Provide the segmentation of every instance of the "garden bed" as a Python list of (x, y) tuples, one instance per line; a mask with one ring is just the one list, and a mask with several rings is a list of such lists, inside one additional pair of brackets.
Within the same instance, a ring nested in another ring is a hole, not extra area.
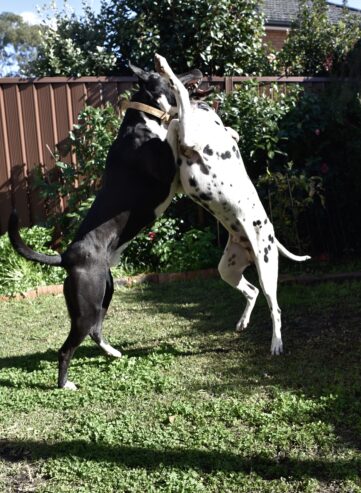
[[(205, 279), (214, 278), (219, 276), (218, 270), (214, 268), (195, 271), (168, 273), (148, 273), (131, 276), (126, 276), (114, 279), (114, 285), (119, 286), (130, 287), (139, 284), (149, 283), (152, 284), (160, 284), (177, 281), (189, 281), (197, 279)], [(325, 282), (342, 282), (356, 280), (361, 280), (361, 271), (354, 272), (336, 272), (328, 274), (302, 274), (298, 275), (286, 274), (279, 275), (279, 284), (301, 284), (310, 285)], [(33, 299), (43, 295), (56, 295), (63, 292), (63, 284), (58, 284), (54, 285), (40, 286), (35, 289), (16, 294), (13, 296), (0, 296), (0, 301), (18, 300), (25, 299)]]

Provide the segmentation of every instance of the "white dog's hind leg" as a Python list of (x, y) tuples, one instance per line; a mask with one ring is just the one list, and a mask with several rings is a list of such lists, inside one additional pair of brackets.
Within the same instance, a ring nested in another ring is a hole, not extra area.
[(249, 323), (251, 314), (255, 304), (258, 294), (258, 289), (246, 280), (242, 274), (250, 262), (250, 256), (248, 251), (243, 246), (238, 243), (233, 243), (230, 237), (218, 267), (221, 278), (230, 285), (240, 291), (245, 296), (247, 303), (244, 311), (236, 327), (236, 331), (240, 331), (246, 328)]
[(273, 355), (277, 355), (281, 354), (283, 350), (283, 346), (281, 334), (281, 311), (278, 305), (277, 298), (278, 263), (278, 253), (276, 249), (268, 254), (267, 263), (264, 258), (260, 257), (256, 260), (256, 266), (258, 271), (260, 284), (265, 295), (271, 314), (273, 328), (271, 348), (271, 352)]
[(236, 326), (236, 331), (239, 332), (243, 330), (248, 326), (250, 319), (251, 314), (253, 310), (259, 291), (257, 288), (250, 283), (242, 276), (239, 282), (235, 287), (242, 292), (242, 293), (246, 298), (247, 301), (245, 309), (239, 321)]

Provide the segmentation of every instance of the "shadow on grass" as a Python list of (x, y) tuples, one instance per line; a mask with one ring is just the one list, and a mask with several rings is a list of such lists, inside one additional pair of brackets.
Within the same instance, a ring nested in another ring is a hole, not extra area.
[(159, 467), (194, 468), (206, 473), (210, 473), (214, 471), (231, 472), (238, 472), (248, 474), (252, 472), (267, 480), (289, 477), (296, 479), (303, 479), (307, 476), (321, 480), (328, 480), (331, 476), (335, 481), (356, 478), (361, 467), (361, 460), (343, 460), (328, 461), (320, 459), (310, 460), (287, 458), (277, 460), (260, 454), (244, 457), (240, 454), (213, 450), (181, 449), (172, 448), (160, 450), (142, 447), (135, 447), (102, 443), (91, 443), (83, 440), (67, 441), (56, 444), (50, 444), (34, 441), (0, 441), (0, 458), (6, 461), (13, 462), (21, 461), (30, 456), (36, 460), (46, 460), (66, 457), (84, 459), (88, 461), (105, 462), (122, 465), (131, 468), (143, 468), (153, 470)]
[[(205, 346), (201, 349), (185, 350), (176, 349), (172, 344), (163, 343), (165, 344), (150, 346), (143, 346), (139, 348), (120, 348), (123, 356), (140, 358), (152, 355), (159, 355), (168, 354), (177, 357), (183, 357), (200, 355), (205, 354), (211, 354), (228, 353), (234, 351), (234, 348), (226, 347), (209, 347)], [(56, 351), (49, 350), (49, 351), (16, 356), (4, 357), (0, 358), (0, 369), (11, 368), (18, 368), (26, 372), (30, 372), (40, 369), (43, 362), (52, 362), (57, 364), (58, 360), (58, 356)], [(90, 365), (92, 358), (96, 358), (103, 356), (104, 360), (113, 361), (117, 359), (106, 355), (95, 344), (94, 347), (87, 346), (78, 348), (72, 361), (79, 360), (89, 360)], [(4, 381), (0, 379), (0, 387)], [(95, 364), (99, 364), (98, 359)]]
[[(216, 383), (211, 378), (208, 388), (203, 379), (201, 386), (213, 395), (220, 395), (228, 392), (243, 395), (257, 385), (268, 388), (289, 390), (303, 397), (318, 400), (325, 397), (334, 396), (315, 419), (320, 419), (331, 424), (344, 446), (361, 449), (361, 369), (361, 337), (360, 324), (361, 314), (359, 288), (347, 292), (347, 287), (324, 288), (284, 287), (280, 290), (280, 304), (283, 309), (283, 333), (286, 353), (279, 357), (270, 357), (269, 350), (271, 335), (271, 326), (269, 312), (264, 301), (257, 302), (251, 325), (240, 337), (239, 344), (236, 339), (230, 340), (228, 336), (242, 310), (242, 296), (219, 281), (209, 280), (189, 283), (176, 283), (172, 286), (150, 286), (124, 291), (119, 295), (123, 309), (138, 303), (140, 314), (147, 306), (147, 315), (165, 312), (192, 322), (183, 335), (182, 330), (168, 339), (166, 330), (160, 338), (145, 337), (141, 343), (118, 341), (123, 353), (129, 357), (145, 357), (151, 354), (170, 354), (178, 358), (207, 354), (213, 355), (207, 362), (207, 373), (222, 374), (222, 384)], [(36, 370), (42, 361), (57, 361), (56, 351), (0, 358), (0, 368), (15, 367), (30, 371)], [(75, 359), (98, 357), (103, 353), (95, 346), (84, 346), (77, 350)], [(183, 350), (175, 341), (193, 334), (196, 341), (192, 348)], [(311, 470), (311, 466), (325, 469), (328, 463), (304, 463), (302, 467)], [(194, 383), (189, 383), (189, 391), (199, 390)], [(133, 449), (126, 449), (132, 458), (137, 456)], [(179, 456), (189, 458), (188, 452), (178, 452)], [(118, 455), (126, 456), (125, 449), (118, 449)], [(271, 467), (280, 467), (280, 463), (269, 463)], [(230, 463), (234, 464), (242, 459), (234, 458)], [(341, 469), (347, 469), (349, 463), (344, 463)], [(199, 459), (204, 456), (205, 452), (199, 452)], [(3, 381), (4, 386), (12, 383)], [(281, 466), (291, 468), (290, 464)], [(213, 336), (217, 336), (216, 344)]]
[(54, 386), (38, 383), (27, 383), (23, 385), (15, 384), (12, 380), (3, 378), (0, 378), (0, 388), (4, 388), (17, 389), (26, 387), (27, 389), (31, 388), (32, 389), (37, 389), (46, 391), (53, 390)]
[[(279, 357), (270, 356), (271, 325), (269, 311), (261, 294), (254, 311), (250, 327), (240, 335), (239, 342), (224, 338), (224, 358), (221, 350), (219, 357), (209, 359), (207, 369), (209, 373), (222, 374), (222, 384), (216, 383), (211, 378), (208, 387), (203, 381), (200, 386), (214, 395), (221, 395), (227, 391), (241, 395), (256, 385), (268, 388), (289, 390), (306, 398), (318, 400), (325, 398), (329, 402), (320, 413), (318, 417), (331, 425), (345, 446), (361, 450), (361, 332), (360, 328), (361, 312), (361, 283), (306, 286), (284, 286), (279, 289), (279, 302), (283, 312), (283, 334), (285, 353)], [(204, 344), (212, 345), (206, 335), (220, 335), (217, 344), (222, 344), (222, 332), (233, 330), (234, 324), (242, 310), (242, 296), (219, 281), (211, 281), (179, 284), (176, 290), (160, 285), (156, 290), (147, 288), (137, 292), (124, 293), (126, 297), (138, 296), (139, 301), (151, 304), (155, 313), (158, 309), (193, 319), (192, 330)], [(228, 327), (219, 333), (219, 327)], [(199, 390), (194, 383), (192, 390)], [(186, 305), (192, 300), (192, 306)]]
[(187, 321), (192, 320), (192, 331), (201, 334), (214, 331), (220, 333), (235, 328), (245, 306), (245, 299), (241, 293), (219, 280), (210, 279), (208, 280), (197, 280), (190, 282), (175, 282), (171, 285), (161, 284), (156, 286), (146, 285), (138, 290), (126, 290), (119, 294), (123, 303), (133, 305), (140, 302), (142, 314), (146, 303), (146, 315), (169, 313)]
[[(194, 322), (192, 329), (193, 334), (201, 334), (214, 332), (218, 334), (227, 331), (234, 326), (238, 316), (241, 312), (241, 307), (234, 311), (234, 299), (240, 299), (239, 293), (234, 294), (233, 290), (222, 284), (222, 294), (217, 289), (218, 283), (209, 281), (213, 287), (211, 293), (202, 282), (182, 283), (175, 283), (170, 290), (166, 285), (146, 285), (140, 290), (127, 290), (118, 295), (126, 307), (127, 303), (132, 306), (142, 301), (149, 303), (148, 314), (166, 312)], [(131, 357), (140, 357), (155, 354), (167, 353), (178, 356), (188, 356), (194, 354), (201, 354), (205, 352), (228, 352), (232, 348), (208, 347), (206, 339), (201, 351), (180, 351), (166, 341), (149, 337), (146, 341), (147, 345), (135, 348), (130, 346), (126, 341), (117, 341), (116, 347), (120, 349), (124, 355)], [(30, 372), (38, 369), (43, 361), (57, 362), (57, 347), (52, 350), (16, 356), (0, 357), (0, 369), (12, 367), (22, 369)], [(104, 353), (94, 344), (94, 346), (81, 346), (76, 350), (75, 359), (98, 357)], [(215, 308), (214, 303), (210, 303), (209, 295), (213, 298), (218, 293), (217, 303), (221, 303), (221, 307), (217, 307), (218, 313), (214, 313)], [(220, 324), (220, 309), (226, 316), (227, 320)], [(172, 334), (172, 340), (186, 336), (181, 331), (178, 335)], [(114, 316), (114, 323), (118, 323), (117, 312)], [(140, 308), (143, 313), (144, 307)], [(230, 292), (233, 297), (229, 297)]]

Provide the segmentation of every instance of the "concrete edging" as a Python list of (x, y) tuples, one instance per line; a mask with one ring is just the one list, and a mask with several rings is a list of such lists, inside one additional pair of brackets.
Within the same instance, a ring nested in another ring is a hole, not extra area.
[[(216, 268), (202, 270), (171, 273), (151, 273), (125, 277), (114, 280), (114, 285), (128, 287), (139, 284), (147, 283), (160, 284), (177, 281), (181, 281), (199, 279), (206, 279), (219, 276)], [(361, 272), (352, 272), (348, 273), (340, 273), (321, 275), (302, 275), (298, 276), (286, 275), (280, 275), (279, 280), (279, 284), (295, 284), (310, 285), (325, 282), (342, 282), (352, 280), (361, 280)], [(54, 285), (41, 286), (33, 290), (30, 290), (23, 293), (19, 293), (13, 296), (0, 296), (0, 301), (4, 301), (30, 299), (34, 299), (43, 295), (55, 295), (63, 293), (63, 284)]]

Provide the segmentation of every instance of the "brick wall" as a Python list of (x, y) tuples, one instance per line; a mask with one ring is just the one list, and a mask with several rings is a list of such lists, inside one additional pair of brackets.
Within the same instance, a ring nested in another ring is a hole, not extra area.
[(273, 30), (275, 29), (269, 30), (266, 26), (266, 31), (265, 42), (269, 45), (272, 50), (279, 51), (281, 50), (286, 39), (288, 35), (288, 31), (286, 30)]

